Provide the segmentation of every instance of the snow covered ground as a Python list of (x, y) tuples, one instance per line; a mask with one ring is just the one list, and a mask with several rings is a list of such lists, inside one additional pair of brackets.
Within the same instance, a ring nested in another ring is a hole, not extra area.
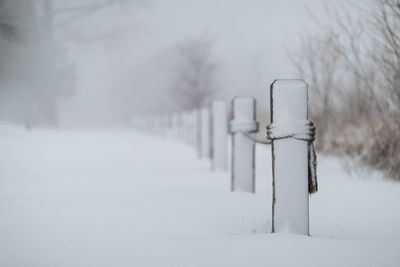
[(271, 219), (271, 164), (269, 146), (257, 146), (257, 194), (231, 193), (229, 189), (230, 173), (209, 171), (209, 162), (197, 159), (195, 152), (190, 146), (177, 141), (124, 130), (74, 132), (50, 130), (27, 130), (8, 126), (0, 126), (0, 266), (400, 266), (400, 184), (381, 179), (378, 174), (348, 176), (338, 159), (319, 156), (319, 191), (310, 201), (311, 237), (285, 234), (269, 234)]

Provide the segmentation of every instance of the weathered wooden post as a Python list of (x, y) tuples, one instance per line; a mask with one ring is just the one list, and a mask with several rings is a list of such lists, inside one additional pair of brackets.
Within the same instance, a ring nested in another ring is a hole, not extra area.
[(306, 83), (302, 80), (276, 80), (271, 84), (270, 93), (271, 124), (267, 128), (268, 138), (272, 140), (272, 160), (273, 182), (272, 227), (272, 232), (286, 232), (309, 235), (309, 192), (315, 192), (317, 188), (315, 172), (315, 160), (312, 142), (314, 139), (315, 130), (312, 124), (308, 119), (308, 88)]
[(211, 135), (212, 141), (212, 170), (226, 170), (227, 166), (227, 156), (226, 158), (227, 150), (227, 113), (226, 102), (222, 100), (217, 100), (212, 102), (211, 108), (212, 114), (211, 118), (212, 132), (212, 137)]
[(204, 158), (210, 158), (210, 154), (211, 150), (210, 151), (211, 146), (210, 133), (211, 135), (210, 128), (210, 116), (209, 109), (207, 108), (201, 108), (200, 110), (201, 124), (200, 122), (201, 127), (200, 131), (201, 135), (201, 157)]
[(232, 101), (232, 119), (229, 125), (229, 130), (232, 135), (232, 153), (231, 190), (241, 190), (255, 193), (255, 142), (248, 136), (252, 133), (258, 131), (258, 124), (256, 121), (256, 103), (255, 98), (251, 97), (239, 96), (241, 97), (235, 97)]

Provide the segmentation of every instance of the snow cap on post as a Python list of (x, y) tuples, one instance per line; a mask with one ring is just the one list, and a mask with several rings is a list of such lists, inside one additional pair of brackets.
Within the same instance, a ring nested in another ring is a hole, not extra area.
[(255, 113), (256, 101), (254, 97), (242, 96), (236, 96), (232, 101), (232, 111), (233, 117), (229, 125), (230, 126), (229, 130), (231, 133), (240, 132), (245, 132), (250, 133), (258, 131), (258, 125), (255, 119)]
[(272, 232), (288, 232), (309, 235), (309, 159), (311, 151), (310, 145), (314, 139), (315, 129), (311, 122), (308, 121), (308, 85), (302, 80), (275, 80), (272, 84), (270, 89), (271, 113), (271, 124), (267, 127), (268, 131), (268, 138), (272, 140), (272, 160), (273, 184)]

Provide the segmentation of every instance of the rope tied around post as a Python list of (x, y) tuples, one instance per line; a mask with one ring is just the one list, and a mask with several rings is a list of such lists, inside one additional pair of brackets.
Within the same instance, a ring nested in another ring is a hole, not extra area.
[(267, 139), (272, 140), (279, 140), (289, 138), (291, 138), (302, 141), (306, 141), (308, 144), (308, 188), (310, 194), (317, 192), (318, 188), (316, 168), (317, 166), (317, 160), (313, 142), (315, 139), (315, 127), (313, 123), (307, 119), (303, 121), (295, 121), (284, 123), (285, 124), (279, 123), (281, 124), (272, 123), (267, 126)]
[(233, 133), (239, 132), (241, 133), (248, 138), (256, 143), (258, 143), (266, 145), (270, 145), (272, 141), (265, 141), (259, 140), (250, 134), (258, 131), (258, 122), (254, 121), (238, 121), (232, 120), (230, 123), (230, 132)]

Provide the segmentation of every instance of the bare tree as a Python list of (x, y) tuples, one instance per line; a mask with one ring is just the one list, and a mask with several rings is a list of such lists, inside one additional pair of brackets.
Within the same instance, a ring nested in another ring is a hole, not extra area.
[(322, 36), (311, 37), (306, 35), (301, 38), (300, 53), (295, 50), (287, 50), (290, 58), (292, 62), (298, 70), (300, 77), (305, 79), (309, 83), (311, 103), (310, 101), (310, 109), (311, 117), (317, 128), (317, 148), (323, 150), (325, 146), (329, 125), (334, 123), (335, 118), (333, 109), (334, 95), (339, 93), (337, 86), (340, 81), (342, 71), (341, 66), (342, 62), (340, 57), (332, 44), (336, 41), (336, 33), (330, 32)]
[(170, 92), (172, 97), (185, 109), (189, 109), (198, 108), (206, 104), (213, 97), (217, 94), (218, 88), (216, 83), (217, 77), (216, 77), (219, 66), (219, 63), (212, 57), (212, 43), (209, 39), (203, 38), (193, 39), (187, 40), (178, 46), (178, 52), (179, 58), (178, 65)]
[(376, 68), (380, 70), (377, 75), (376, 83), (384, 90), (387, 95), (385, 97), (392, 109), (394, 109), (399, 116), (400, 114), (400, 0), (377, 0), (372, 8), (378, 12), (373, 13), (369, 12), (368, 23), (368, 27), (373, 34), (373, 45), (375, 49), (374, 53), (370, 53), (371, 60), (376, 64)]
[[(12, 121), (29, 125), (55, 125), (57, 121), (57, 112), (56, 107), (58, 99), (73, 94), (75, 76), (74, 67), (64, 56), (62, 44), (55, 37), (56, 31), (84, 16), (96, 12), (122, 0), (92, 0), (76, 4), (67, 8), (53, 6), (57, 3), (52, 0), (0, 0), (0, 119)], [(64, 4), (57, 1), (58, 6)]]
[[(317, 121), (317, 127), (323, 125), (323, 121), (335, 121), (335, 128), (341, 131), (325, 131), (324, 135), (331, 135), (332, 146), (330, 147), (333, 151), (350, 155), (369, 166), (380, 169), (394, 178), (400, 178), (400, 159), (397, 152), (400, 148), (400, 122), (398, 118), (400, 114), (400, 0), (374, 0), (370, 6), (338, 6), (330, 4), (327, 8), (328, 25), (318, 22), (322, 30), (315, 36), (306, 36), (303, 40), (301, 49), (291, 55), (294, 62), (297, 66), (301, 75), (311, 83), (311, 95), (316, 98), (311, 101), (313, 116), (317, 113), (320, 117)], [(316, 107), (315, 102), (322, 103), (324, 107)], [(357, 19), (353, 16), (355, 12), (360, 12)], [(320, 95), (313, 93), (323, 91)], [(334, 89), (336, 94), (330, 94)], [(328, 102), (323, 100), (327, 96)]]

